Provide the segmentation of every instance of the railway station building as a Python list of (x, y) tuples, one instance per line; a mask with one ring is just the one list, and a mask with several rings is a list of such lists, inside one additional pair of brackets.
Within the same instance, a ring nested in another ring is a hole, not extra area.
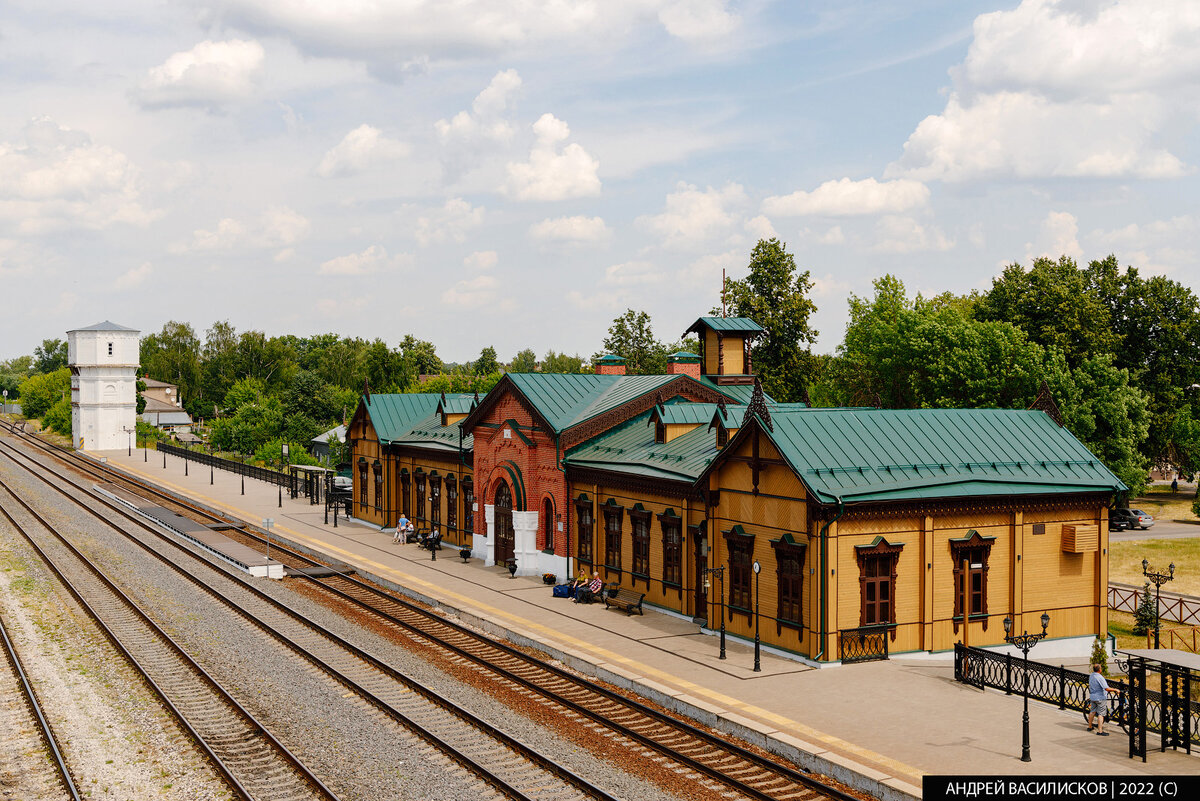
[(355, 518), (386, 528), (402, 514), (497, 567), (515, 559), (518, 574), (555, 573), (561, 581), (582, 571), (645, 594), (645, 605), (717, 625), (722, 616), (730, 634), (752, 640), (756, 626), (764, 644), (815, 663), (835, 663), (886, 647), (887, 653), (948, 651), (957, 640), (984, 647), (1003, 644), (1003, 617), (1012, 616), (1016, 631), (1034, 630), (1043, 611), (1051, 614), (1050, 638), (1069, 639), (1085, 654), (1092, 638), (1107, 631), (1107, 507), (1125, 485), (1061, 425), (1053, 405), (1028, 410), (819, 408), (773, 402), (754, 379), (750, 344), (763, 329), (745, 318), (703, 317), (688, 330), (699, 335), (701, 354), (674, 353), (666, 375), (629, 376), (617, 355), (599, 359), (594, 374), (508, 374), (486, 395), (364, 394), (347, 429), (352, 449)]

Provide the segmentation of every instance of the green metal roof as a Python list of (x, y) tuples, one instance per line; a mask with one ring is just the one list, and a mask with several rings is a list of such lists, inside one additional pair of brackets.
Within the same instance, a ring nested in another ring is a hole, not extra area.
[(648, 393), (679, 377), (672, 375), (642, 375), (636, 376), (575, 374), (517, 373), (506, 376), (557, 433), (628, 401)]
[(724, 333), (756, 333), (765, 331), (763, 327), (750, 318), (740, 317), (712, 317), (701, 317), (688, 328), (685, 333), (701, 333), (705, 328)]
[[(457, 452), (459, 447), (460, 424), (456, 422), (442, 427), (440, 413), (436, 411), (413, 424), (409, 431), (391, 440), (392, 444), (413, 446), (446, 451)], [(462, 439), (463, 450), (470, 451), (473, 447), (473, 436), (468, 433)]]
[(472, 394), (458, 393), (445, 395), (444, 400), (439, 402), (438, 411), (449, 414), (469, 414), (474, 407), (476, 397)]
[(669, 355), (667, 358), (669, 363), (700, 363), (700, 355), (687, 351), (680, 351)]
[[(728, 398), (736, 403), (744, 405), (749, 403), (753, 390), (753, 384), (735, 385), (719, 385), (712, 380), (707, 376), (702, 376), (700, 381), (712, 389), (724, 395)], [(774, 403), (772, 399), (764, 393), (764, 396), (768, 403)]]
[[(652, 412), (647, 412), (568, 452), (563, 459), (564, 465), (608, 470), (641, 476), (693, 482), (713, 459), (717, 452), (714, 435), (704, 427), (699, 427), (663, 444), (655, 443), (654, 429), (647, 425)], [(677, 404), (681, 406), (707, 404)]]
[(614, 354), (605, 354), (596, 359), (596, 364), (606, 364), (619, 365), (624, 364), (626, 360), (622, 357)]
[(796, 473), (820, 501), (830, 502), (840, 498), (849, 502), (955, 497), (1121, 491), (1127, 487), (1070, 433), (1041, 411), (986, 409), (891, 410), (881, 409), (803, 409), (791, 411), (771, 408), (774, 432), (764, 430)]
[[(717, 404), (707, 403), (669, 402), (656, 409), (657, 417), (665, 424), (689, 424), (698, 425), (710, 423), (719, 408)], [(737, 409), (742, 407), (731, 405), (727, 409)]]
[(414, 393), (410, 394), (374, 394), (363, 396), (362, 401), (381, 442), (387, 443), (405, 434), (421, 419), (436, 412), (440, 399), (440, 394), (430, 393)]

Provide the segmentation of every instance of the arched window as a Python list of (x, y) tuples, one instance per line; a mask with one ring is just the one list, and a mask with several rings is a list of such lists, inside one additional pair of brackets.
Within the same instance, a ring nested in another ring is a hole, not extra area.
[(553, 502), (550, 498), (546, 498), (543, 503), (542, 518), (542, 549), (549, 553), (554, 553), (554, 506)]

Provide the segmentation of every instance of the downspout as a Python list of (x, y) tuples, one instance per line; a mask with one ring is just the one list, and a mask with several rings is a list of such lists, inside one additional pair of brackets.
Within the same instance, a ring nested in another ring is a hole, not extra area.
[[(555, 436), (556, 466), (564, 476), (564, 485), (566, 489), (566, 509), (562, 512), (567, 552), (566, 556), (568, 564), (567, 573), (568, 578), (576, 575), (572, 562), (573, 556), (570, 547), (570, 538), (571, 528), (570, 524), (571, 516), (569, 512), (571, 500), (571, 487), (565, 469), (562, 465), (560, 452), (561, 440), (559, 436)], [(554, 527), (552, 526), (552, 537)]]
[(827, 615), (826, 603), (827, 581), (827, 533), (830, 526), (834, 523), (844, 514), (845, 508), (844, 502), (840, 496), (834, 496), (838, 510), (836, 514), (823, 525), (818, 535), (821, 553), (820, 558), (821, 579), (820, 583), (819, 622), (819, 652), (813, 656), (814, 661), (819, 661), (825, 654), (825, 643), (827, 634), (825, 630)]

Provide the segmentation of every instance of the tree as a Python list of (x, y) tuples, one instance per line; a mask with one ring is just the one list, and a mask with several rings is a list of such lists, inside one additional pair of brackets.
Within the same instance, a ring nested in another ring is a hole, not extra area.
[(1100, 636), (1094, 640), (1090, 656), (1090, 664), (1095, 665), (1100, 665), (1102, 674), (1107, 674), (1108, 670), (1107, 657), (1108, 655), (1104, 640)]
[(530, 349), (523, 349), (514, 356), (509, 371), (515, 373), (531, 373), (537, 371), (537, 358), (535, 352)]
[(1155, 599), (1150, 590), (1150, 585), (1146, 581), (1141, 600), (1135, 611), (1132, 633), (1138, 636), (1143, 636), (1154, 629), (1157, 618)]
[(45, 339), (41, 345), (35, 348), (33, 358), (35, 371), (39, 373), (50, 373), (67, 366), (68, 362), (68, 342), (57, 339)]
[(286, 338), (278, 337), (268, 338), (262, 331), (246, 331), (239, 336), (236, 352), (237, 372), (239, 376), (257, 378), (263, 381), (266, 386), (273, 391), (281, 390), (287, 386), (298, 368), (296, 355), (292, 345)]
[(406, 335), (400, 344), (399, 348), (415, 373), (419, 375), (427, 375), (439, 373), (443, 370), (443, 361), (437, 356), (435, 346), (427, 341), (417, 339), (411, 335)]
[(45, 413), (42, 419), (44, 426), (48, 429), (69, 437), (73, 437), (72, 426), (72, 412), (69, 398), (62, 398), (55, 402)]
[(624, 358), (627, 374), (636, 375), (653, 375), (666, 373), (667, 365), (667, 357), (672, 350), (669, 346), (659, 341), (654, 335), (651, 324), (651, 318), (646, 312), (627, 309), (625, 313), (615, 318), (602, 345), (606, 351)]
[(35, 374), (24, 380), (19, 387), (23, 415), (30, 419), (42, 418), (50, 408), (64, 398), (69, 402), (70, 380), (70, 368), (64, 367), (47, 374)]
[(542, 361), (541, 366), (541, 373), (573, 374), (589, 372), (582, 357), (578, 355), (570, 356), (564, 353), (560, 354), (550, 349)]
[(180, 396), (186, 400), (197, 397), (200, 390), (200, 343), (190, 324), (169, 320), (160, 332), (147, 335), (141, 342), (141, 367), (152, 378), (174, 384), (178, 387)]
[(500, 366), (496, 358), (496, 351), (493, 347), (489, 346), (482, 350), (480, 356), (476, 361), (472, 363), (472, 371), (474, 375), (479, 376), (489, 375), (500, 371)]
[(140, 417), (145, 410), (146, 403), (146, 399), (143, 394), (147, 388), (146, 382), (139, 378), (135, 381), (136, 401), (136, 414)]
[(756, 370), (762, 379), (764, 391), (779, 401), (796, 401), (803, 397), (814, 376), (815, 368), (810, 348), (818, 332), (811, 328), (809, 318), (817, 307), (808, 296), (813, 287), (809, 271), (798, 272), (793, 257), (777, 238), (758, 241), (751, 254), (748, 276), (742, 280), (726, 279), (724, 290), (726, 302), (735, 316), (751, 318), (766, 330), (753, 346), (752, 355)]
[(237, 352), (238, 338), (235, 328), (227, 321), (217, 321), (205, 333), (205, 340), (201, 353), (202, 364), (201, 397), (207, 399), (209, 406), (222, 404), (229, 387), (238, 379), (237, 366)]

